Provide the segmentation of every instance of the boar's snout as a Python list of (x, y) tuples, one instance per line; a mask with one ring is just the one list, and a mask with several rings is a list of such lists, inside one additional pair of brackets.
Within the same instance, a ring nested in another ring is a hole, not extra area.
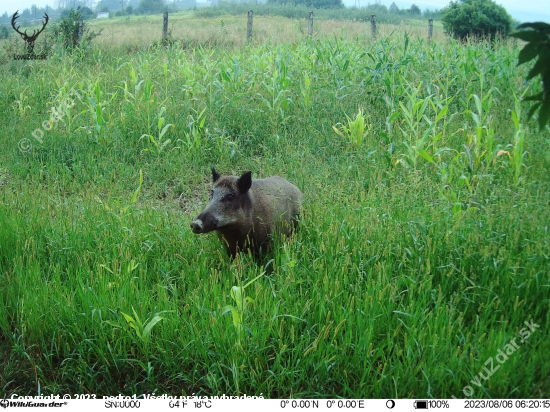
[(208, 233), (212, 231), (217, 229), (219, 225), (218, 220), (212, 213), (207, 212), (203, 212), (198, 216), (195, 219), (190, 225), (191, 228), (194, 234), (201, 234)]
[(198, 234), (202, 233), (203, 231), (203, 224), (201, 220), (198, 219), (192, 222), (191, 222), (190, 226), (192, 230), (193, 233)]

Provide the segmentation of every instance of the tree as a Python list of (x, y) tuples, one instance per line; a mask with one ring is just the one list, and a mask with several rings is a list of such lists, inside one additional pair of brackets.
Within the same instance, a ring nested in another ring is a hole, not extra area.
[(0, 29), (0, 39), (5, 39), (9, 38), (9, 32), (6, 25), (2, 25)]
[(413, 16), (420, 16), (421, 14), (421, 10), (417, 5), (413, 4), (412, 5), (409, 10), (409, 14)]
[(94, 17), (94, 12), (90, 9), (91, 8), (78, 6), (77, 10), (81, 12), (79, 13), (83, 16), (81, 17), (86, 20)]
[(425, 17), (429, 19), (439, 20), (441, 19), (441, 15), (440, 10), (435, 10), (425, 9), (423, 13), (422, 12), (423, 17)]
[(141, 0), (138, 7), (135, 11), (136, 14), (149, 14), (160, 13), (164, 11), (166, 7), (163, 0)]
[(446, 32), (452, 34), (456, 39), (465, 40), (468, 36), (483, 37), (488, 37), (493, 41), (498, 33), (499, 35), (506, 36), (510, 33), (512, 26), (512, 19), (504, 7), (497, 5), (493, 0), (462, 0), (459, 2), (451, 2), (449, 6), (441, 10), (441, 14), (444, 28)]
[[(517, 27), (520, 31), (510, 34), (512, 36), (528, 42), (523, 48), (519, 54), (518, 59), (518, 66), (538, 57), (537, 61), (529, 72), (527, 78), (528, 80), (540, 75), (542, 80), (543, 91), (539, 94), (527, 97), (523, 100), (536, 102), (531, 108), (529, 112), (530, 119), (537, 109), (539, 110), (539, 129), (542, 130), (550, 120), (550, 25), (542, 22), (536, 23), (526, 23)], [(521, 30), (523, 29), (533, 29), (531, 30)]]
[(389, 12), (393, 14), (398, 14), (399, 12), (399, 8), (393, 1), (389, 8)]

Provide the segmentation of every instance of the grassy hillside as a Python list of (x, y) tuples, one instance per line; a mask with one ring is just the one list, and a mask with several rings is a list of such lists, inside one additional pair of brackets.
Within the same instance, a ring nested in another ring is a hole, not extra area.
[[(550, 300), (549, 207), (550, 133), (527, 123), (520, 97), (539, 86), (523, 82), (528, 67), (516, 68), (517, 47), (444, 41), (432, 43), (401, 33), (372, 42), (367, 36), (345, 36), (227, 48), (183, 48), (178, 43), (128, 54), (95, 49), (70, 55), (58, 51), (44, 62), (6, 62), (0, 72), (0, 368), (0, 396), (59, 393), (130, 394), (245, 394), (269, 397), (495, 397), (548, 398), (550, 386)], [(253, 170), (253, 177), (282, 176), (299, 186), (306, 198), (299, 231), (292, 239), (278, 241), (274, 251), (257, 261), (245, 255), (231, 262), (215, 235), (194, 236), (188, 225), (208, 200), (211, 166), (225, 174)], [(491, 378), (483, 369), (502, 350), (509, 355)], [(235, 301), (231, 288), (245, 286), (246, 306)]]

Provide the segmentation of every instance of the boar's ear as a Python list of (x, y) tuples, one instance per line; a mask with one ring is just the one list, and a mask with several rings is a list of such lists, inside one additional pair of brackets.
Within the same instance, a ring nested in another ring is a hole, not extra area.
[(213, 166), (211, 169), (212, 171), (213, 183), (215, 183), (220, 177), (220, 176), (216, 170), (215, 170)]
[(250, 188), (252, 183), (251, 175), (252, 171), (248, 171), (248, 172), (243, 173), (239, 179), (237, 181), (237, 186), (239, 190), (241, 194), (247, 193)]

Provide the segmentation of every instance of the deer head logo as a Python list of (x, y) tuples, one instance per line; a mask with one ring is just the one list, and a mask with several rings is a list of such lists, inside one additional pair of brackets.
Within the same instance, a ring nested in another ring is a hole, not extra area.
[(45, 28), (49, 20), (47, 13), (44, 14), (45, 21), (42, 28), (38, 31), (34, 30), (33, 31), (32, 35), (28, 35), (26, 30), (23, 32), (19, 31), (19, 24), (16, 28), (16, 20), (19, 16), (18, 15), (18, 11), (12, 16), (11, 24), (14, 30), (19, 34), (20, 34), (23, 39), (26, 43), (27, 54), (33, 54), (34, 50), (34, 43), (39, 35)]

